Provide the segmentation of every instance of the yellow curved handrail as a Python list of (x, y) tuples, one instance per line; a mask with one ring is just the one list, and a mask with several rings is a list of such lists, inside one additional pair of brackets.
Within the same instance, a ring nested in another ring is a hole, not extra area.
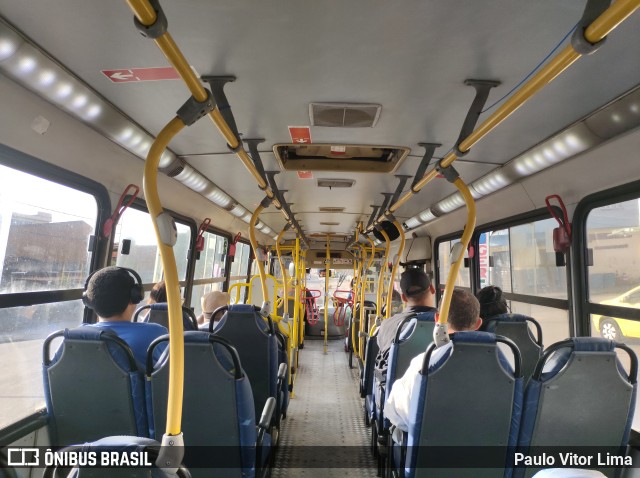
[(399, 248), (396, 259), (393, 264), (386, 303), (386, 310), (385, 319), (390, 317), (391, 313), (392, 296), (394, 289), (394, 283), (395, 277), (397, 270), (405, 245), (405, 234), (402, 225), (395, 219), (392, 224), (396, 227), (400, 234), (400, 239)]
[(382, 319), (382, 306), (384, 283), (384, 277), (386, 272), (388, 260), (390, 249), (390, 239), (387, 233), (382, 229), (378, 230), (382, 235), (384, 239), (385, 243), (385, 247), (384, 256), (381, 260), (379, 277), (378, 280), (377, 293), (376, 312), (377, 318)]
[(143, 181), (143, 187), (146, 201), (153, 224), (163, 267), (167, 295), (170, 339), (169, 344), (169, 382), (166, 429), (166, 435), (179, 435), (181, 431), (181, 425), (184, 378), (184, 345), (182, 309), (179, 280), (173, 246), (164, 242), (158, 223), (158, 218), (163, 212), (158, 191), (157, 183), (158, 167), (161, 156), (166, 149), (171, 139), (185, 127), (184, 122), (176, 116), (161, 131), (150, 148), (145, 165)]
[(476, 221), (476, 208), (475, 201), (468, 187), (461, 178), (457, 178), (454, 183), (464, 198), (467, 209), (467, 221), (460, 241), (461, 245), (459, 256), (451, 266), (445, 287), (440, 312), (438, 318), (438, 322), (442, 324), (446, 324), (450, 307), (451, 298), (454, 290), (455, 284), (461, 265), (464, 261), (464, 252), (467, 248), (474, 230)]
[(264, 204), (260, 204), (256, 209), (253, 214), (251, 218), (249, 226), (250, 226), (250, 241), (253, 251), (256, 262), (257, 262), (261, 285), (263, 298), (264, 301), (268, 301), (269, 299), (264, 267), (262, 261), (258, 259), (258, 244), (255, 235), (255, 228), (258, 218), (260, 214), (265, 208)]

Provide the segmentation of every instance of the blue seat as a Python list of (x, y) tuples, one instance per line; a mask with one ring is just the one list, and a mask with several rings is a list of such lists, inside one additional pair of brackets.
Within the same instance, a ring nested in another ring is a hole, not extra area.
[[(521, 360), (517, 346), (509, 339), (484, 332), (460, 332), (452, 335), (451, 342), (437, 350), (432, 342), (425, 354), (418, 380), (417, 397), (411, 401), (409, 428), (407, 433), (394, 428), (388, 442), (392, 448), (390, 466), (400, 472), (403, 468), (405, 477), (495, 477), (510, 476), (508, 447), (515, 447), (519, 430), (522, 400)], [(496, 468), (470, 467), (473, 449), (484, 450), (483, 454), (491, 452), (490, 463), (496, 463)], [(504, 343), (510, 348), (514, 356), (514, 372), (498, 347), (497, 343)], [(466, 468), (449, 468), (450, 464), (465, 461)]]
[[(51, 441), (53, 445), (61, 446), (90, 441), (113, 435), (134, 435), (148, 438), (149, 432), (146, 411), (143, 373), (138, 368), (132, 352), (128, 345), (110, 329), (84, 326), (78, 328), (55, 332), (45, 339), (43, 346), (43, 373), (45, 397), (49, 418)], [(64, 338), (54, 357), (50, 359), (50, 348), (52, 341), (60, 336)]]
[[(525, 386), (529, 380), (542, 353), (543, 347), (542, 329), (539, 323), (531, 317), (520, 314), (513, 314), (507, 313), (491, 317), (484, 321), (482, 330), (509, 338), (518, 346), (522, 357), (522, 367)], [(529, 324), (532, 324), (536, 332), (535, 337)]]
[[(145, 310), (149, 310), (149, 312), (141, 322), (145, 322), (156, 323), (169, 329), (168, 303), (164, 303), (157, 303), (144, 305), (136, 310), (133, 318), (133, 322), (138, 322), (140, 313)], [(194, 313), (191, 309), (185, 306), (182, 306), (183, 320), (183, 327), (185, 331), (190, 330), (198, 330), (198, 323)]]
[[(223, 338), (201, 331), (188, 331), (184, 333), (185, 353), (185, 365), (182, 425), (186, 450), (184, 461), (194, 477), (214, 476), (227, 478), (263, 476), (268, 470), (263, 465), (269, 455), (270, 436), (266, 434), (275, 408), (275, 399), (270, 398), (262, 411), (262, 417), (257, 427), (250, 381), (244, 372), (237, 351)], [(165, 430), (168, 395), (169, 369), (169, 347), (154, 366), (153, 361), (153, 349), (169, 339), (168, 335), (155, 340), (149, 348), (147, 358), (147, 394), (148, 414), (153, 423), (154, 437), (160, 441)]]
[[(371, 447), (374, 447), (374, 455), (378, 454), (378, 444), (386, 443), (390, 422), (384, 418), (384, 404), (387, 393), (391, 388), (396, 378), (401, 377), (406, 371), (412, 359), (424, 351), (432, 341), (435, 324), (435, 310), (411, 315), (402, 320), (396, 328), (396, 333), (389, 352), (386, 377), (377, 372), (374, 381), (375, 413), (373, 423)], [(382, 450), (384, 455), (387, 450)]]
[[(225, 313), (213, 331), (213, 324), (210, 323), (210, 332), (229, 341), (237, 351), (244, 368), (251, 382), (255, 407), (255, 415), (259, 415), (268, 398), (272, 397), (276, 399), (276, 410), (273, 424), (277, 426), (277, 421), (281, 414), (281, 395), (279, 391), (282, 387), (278, 380), (283, 380), (286, 375), (286, 366), (279, 365), (278, 356), (278, 347), (274, 325), (270, 317), (263, 317), (260, 313), (260, 309), (252, 305), (236, 304), (220, 308), (216, 312), (226, 309)], [(285, 375), (280, 378), (283, 370)]]
[[(626, 345), (600, 338), (577, 337), (551, 345), (544, 353), (537, 365), (526, 391), (521, 428), (518, 445), (519, 451), (526, 453), (532, 447), (556, 446), (589, 447), (606, 447), (618, 454), (624, 454), (628, 441), (636, 402), (637, 358), (634, 352)], [(624, 370), (617, 358), (616, 347), (629, 355), (631, 365), (629, 373)], [(517, 468), (515, 476), (532, 476), (539, 468)], [(612, 467), (598, 470), (608, 476), (612, 476), (617, 472)]]

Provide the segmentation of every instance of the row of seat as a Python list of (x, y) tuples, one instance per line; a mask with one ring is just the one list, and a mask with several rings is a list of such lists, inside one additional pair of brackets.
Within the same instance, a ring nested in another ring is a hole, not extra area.
[[(210, 474), (210, 467), (220, 465), (215, 476), (252, 476), (266, 474), (270, 445), (275, 443), (280, 417), (285, 414), (288, 395), (286, 348), (281, 351), (279, 359), (276, 334), (272, 322), (262, 317), (254, 307), (241, 305), (229, 308), (216, 330), (216, 334), (199, 331), (185, 331), (185, 377), (182, 427), (187, 447), (186, 465), (195, 468), (194, 476)], [(168, 348), (157, 363), (153, 364), (153, 350), (168, 340), (168, 336), (159, 338), (149, 347), (145, 374), (139, 369), (129, 347), (110, 330), (91, 327), (81, 327), (55, 333), (44, 341), (44, 379), (52, 442), (57, 445), (80, 443), (111, 435), (132, 435), (160, 439), (165, 428), (169, 365)], [(52, 339), (64, 336), (63, 344), (52, 360), (49, 349)], [(256, 429), (256, 417), (260, 418)]]
[[(634, 353), (626, 346), (601, 339), (581, 338), (571, 339), (552, 346), (536, 361), (539, 352), (526, 351), (534, 366), (528, 364), (526, 357), (520, 364), (518, 347), (514, 349), (515, 374), (509, 373), (509, 364), (501, 363), (496, 343), (505, 340), (492, 334), (466, 332), (455, 334), (446, 358), (430, 369), (425, 364), (416, 410), (412, 411), (416, 420), (408, 434), (401, 434), (396, 430), (394, 442), (383, 413), (385, 387), (389, 391), (396, 378), (403, 374), (412, 358), (422, 352), (431, 340), (433, 317), (427, 314), (413, 318), (400, 325), (390, 352), (388, 373), (376, 403), (374, 381), (382, 379), (373, 375), (373, 365), (377, 351), (375, 336), (368, 341), (365, 370), (361, 378), (361, 395), (365, 400), (365, 422), (372, 422), (372, 446), (389, 457), (385, 472), (403, 470), (406, 476), (423, 476), (424, 470), (435, 457), (423, 448), (427, 445), (453, 445), (482, 446), (497, 453), (491, 461), (499, 464), (502, 451), (506, 460), (508, 446), (527, 451), (530, 447), (547, 446), (611, 446), (617, 449), (627, 444), (635, 404), (637, 361)], [(541, 330), (537, 327), (537, 338), (530, 333), (527, 323), (534, 320), (522, 316), (500, 317), (497, 324), (488, 324), (496, 331), (506, 331), (519, 339), (521, 351), (532, 343), (542, 349)], [(510, 476), (513, 470), (506, 464), (498, 469), (466, 470), (469, 476)], [(629, 353), (632, 365), (627, 375), (616, 359), (615, 347)], [(465, 471), (446, 468), (428, 476), (463, 476)], [(536, 470), (515, 469), (516, 476), (531, 476)], [(522, 390), (529, 376), (530, 380), (523, 402)], [(429, 351), (424, 364), (429, 363)]]

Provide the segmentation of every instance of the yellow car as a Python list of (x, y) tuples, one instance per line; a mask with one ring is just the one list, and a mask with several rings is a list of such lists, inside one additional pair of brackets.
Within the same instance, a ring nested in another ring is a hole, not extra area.
[[(621, 341), (626, 337), (640, 338), (640, 321), (602, 316), (594, 316), (594, 326), (599, 330), (602, 337), (610, 340)], [(607, 300), (600, 303), (604, 305), (611, 305), (632, 308), (640, 308), (640, 285), (613, 299)]]

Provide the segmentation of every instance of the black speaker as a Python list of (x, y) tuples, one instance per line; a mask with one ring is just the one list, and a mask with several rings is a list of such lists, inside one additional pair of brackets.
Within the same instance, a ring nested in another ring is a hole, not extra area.
[[(379, 225), (381, 229), (385, 231), (385, 232), (389, 237), (390, 241), (393, 241), (399, 237), (400, 233), (392, 221), (382, 221)], [(385, 238), (377, 228), (374, 228), (373, 233), (376, 238), (380, 241), (385, 242)]]
[[(130, 290), (130, 303), (137, 304), (141, 302), (144, 297), (144, 291), (141, 278), (137, 272), (132, 269), (124, 267), (117, 267), (117, 268), (128, 272), (133, 277), (135, 281)], [(87, 294), (88, 285), (91, 279), (100, 269), (91, 273), (87, 278), (85, 282), (82, 297), (82, 301), (85, 306), (93, 310), (93, 305)]]

